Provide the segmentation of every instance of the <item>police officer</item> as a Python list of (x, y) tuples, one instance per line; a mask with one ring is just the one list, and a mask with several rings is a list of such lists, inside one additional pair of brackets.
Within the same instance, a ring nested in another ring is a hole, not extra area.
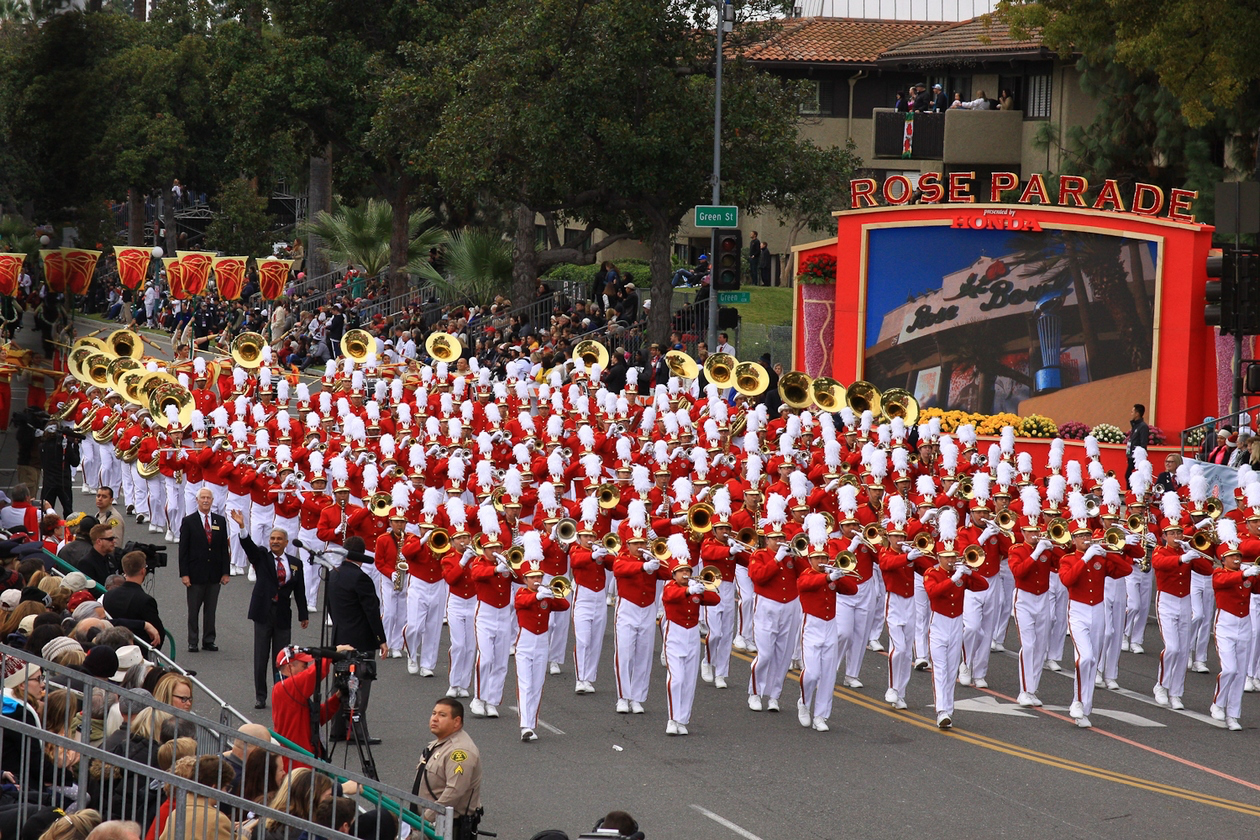
[[(455, 820), (453, 835), (458, 840), (472, 840), (483, 810), (480, 802), (481, 766), (478, 748), (463, 727), (464, 707), (458, 699), (443, 697), (436, 702), (428, 725), (434, 738), (425, 748), (418, 766), (412, 793), (453, 809)], [(439, 816), (436, 811), (426, 810), (422, 816), (431, 822)]]

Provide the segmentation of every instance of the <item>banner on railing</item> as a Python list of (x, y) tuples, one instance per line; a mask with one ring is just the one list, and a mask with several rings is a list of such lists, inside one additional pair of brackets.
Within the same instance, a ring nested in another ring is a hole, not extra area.
[(248, 257), (226, 256), (213, 258), (213, 268), (217, 290), (220, 299), (234, 301), (239, 299), (244, 286)]
[(61, 293), (65, 291), (65, 281), (66, 283), (64, 257), (61, 249), (40, 250), (46, 282), (49, 290), (55, 293)]
[(70, 294), (79, 295), (86, 294), (102, 251), (71, 248), (61, 248), (67, 290)]
[(134, 291), (139, 290), (143, 285), (148, 273), (152, 256), (150, 248), (135, 246), (114, 246), (118, 274), (121, 282), (125, 287)]
[(167, 283), (172, 299), (182, 300), (188, 297), (185, 287), (184, 278), (184, 268), (179, 259), (167, 257), (162, 259), (165, 267)]
[(262, 298), (269, 301), (277, 299), (284, 294), (293, 260), (273, 259), (258, 260), (259, 290)]

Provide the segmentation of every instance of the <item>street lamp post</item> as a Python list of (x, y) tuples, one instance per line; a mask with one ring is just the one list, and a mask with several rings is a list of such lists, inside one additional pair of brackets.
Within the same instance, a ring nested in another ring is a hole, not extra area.
[[(715, 102), (712, 187), (712, 205), (720, 205), (722, 99), (723, 42), (725, 29), (734, 22), (735, 10), (731, 0), (717, 0), (715, 71)], [(716, 346), (718, 322), (718, 292), (716, 288), (716, 253), (718, 245), (718, 227), (711, 228), (711, 242), (709, 252), (709, 288), (707, 345), (711, 353)], [(738, 262), (741, 255), (737, 255), (737, 272), (739, 271)]]

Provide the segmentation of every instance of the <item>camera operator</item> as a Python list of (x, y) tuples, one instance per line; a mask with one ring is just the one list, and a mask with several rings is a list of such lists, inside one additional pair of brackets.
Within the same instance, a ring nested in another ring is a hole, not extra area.
[[(361, 568), (362, 564), (371, 559), (365, 552), (365, 543), (360, 536), (347, 537), (344, 546), (347, 554), (343, 563), (329, 574), (327, 599), (333, 624), (333, 645), (348, 644), (358, 651), (374, 658), (378, 650), (383, 658), (388, 652), (382, 618), (382, 607), (373, 581)], [(342, 708), (333, 721), (329, 738), (334, 741), (348, 739), (348, 709)], [(362, 680), (359, 687), (359, 712), (366, 733), (367, 729), (366, 712), (370, 696), (371, 680)], [(369, 744), (379, 743), (379, 739), (368, 738)]]
[[(322, 752), (313, 741), (312, 713), (315, 688), (326, 676), (332, 663), (330, 658), (322, 658), (318, 668), (312, 667), (314, 659), (305, 649), (289, 646), (282, 649), (276, 656), (275, 663), (281, 678), (273, 687), (271, 696), (273, 728), (278, 734), (319, 757)], [(320, 705), (318, 725), (326, 724), (340, 709), (341, 699), (339, 692), (334, 692)], [(337, 652), (344, 653), (354, 650), (352, 646), (344, 644), (336, 648)]]
[[(463, 727), (464, 707), (459, 700), (443, 697), (436, 702), (428, 725), (434, 738), (423, 751), (413, 784), (412, 793), (453, 809), (455, 820), (453, 836), (458, 840), (471, 840), (475, 835), (482, 812), (480, 794), (482, 770), (478, 748)], [(436, 811), (426, 810), (422, 816), (432, 822), (437, 816)]]
[(142, 585), (148, 573), (147, 557), (144, 551), (130, 551), (122, 557), (121, 565), (125, 581), (122, 585), (105, 593), (101, 601), (108, 614), (115, 619), (131, 619), (146, 622), (146, 633), (151, 629), (150, 642), (156, 646), (160, 645), (167, 635), (159, 613), (158, 603), (155, 598), (144, 591)]
[(103, 581), (119, 568), (114, 557), (118, 539), (112, 527), (107, 524), (98, 524), (91, 527), (90, 536), (92, 548), (78, 565), (79, 570), (92, 580)]
[(81, 464), (81, 456), (79, 444), (82, 437), (59, 429), (56, 424), (49, 424), (43, 431), (41, 436), (40, 459), (43, 472), (43, 481), (41, 497), (44, 502), (61, 503), (64, 516), (69, 516), (73, 508), (71, 470)]

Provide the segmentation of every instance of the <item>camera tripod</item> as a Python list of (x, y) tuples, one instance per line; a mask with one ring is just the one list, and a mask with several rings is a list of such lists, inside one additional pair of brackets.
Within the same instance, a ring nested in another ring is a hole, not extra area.
[[(362, 771), (365, 776), (379, 781), (374, 758), (364, 723), (358, 705), (358, 687), (359, 679), (352, 669), (347, 686), (339, 689), (343, 704), (347, 709), (347, 729), (346, 736), (347, 752), (352, 741), (356, 745)], [(328, 759), (331, 764), (334, 760), (337, 741), (330, 741)]]

